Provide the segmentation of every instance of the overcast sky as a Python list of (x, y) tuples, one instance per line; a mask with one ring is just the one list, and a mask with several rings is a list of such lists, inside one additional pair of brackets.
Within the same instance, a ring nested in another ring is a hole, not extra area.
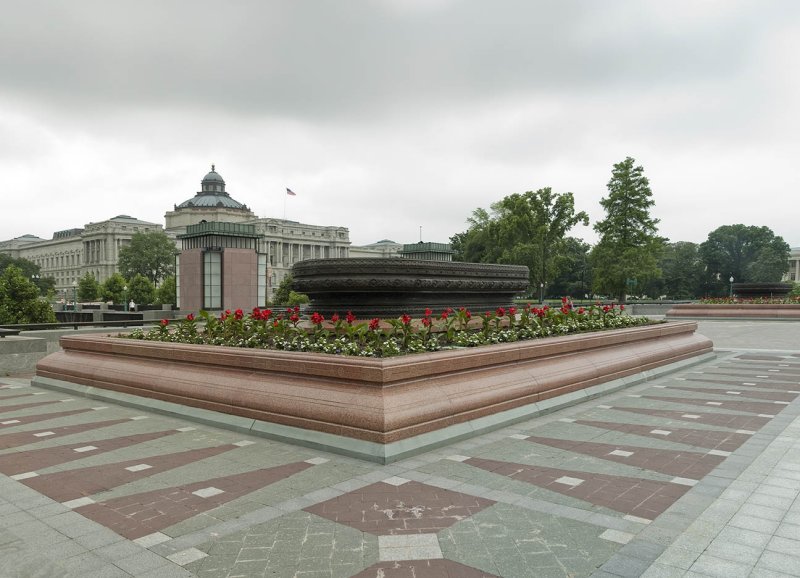
[[(402, 243), (423, 240), (443, 242), (464, 229), (472, 212), (512, 193), (548, 187), (575, 195), (576, 207), (598, 220), (613, 164), (631, 155), (649, 177), (663, 237), (701, 243), (714, 228), (726, 224), (766, 225), (793, 246), (800, 246), (800, 2), (787, 1), (458, 1), (454, 0), (316, 1), (48, 1), (4, 2), (0, 24), (0, 176), (3, 188), (0, 215), (0, 241), (28, 233), (50, 239), (53, 232), (124, 214), (163, 224), (164, 213), (195, 194), (212, 162), (225, 180), (229, 194), (259, 215), (348, 227), (354, 245), (388, 238)], [(571, 234), (595, 243), (592, 227), (577, 227)], [(298, 194), (286, 199), (286, 186)]]

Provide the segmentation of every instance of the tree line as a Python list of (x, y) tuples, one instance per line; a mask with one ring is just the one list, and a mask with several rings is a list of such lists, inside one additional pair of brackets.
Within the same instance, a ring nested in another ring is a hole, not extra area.
[(592, 226), (600, 237), (594, 246), (567, 234), (576, 224), (589, 224), (587, 212), (575, 210), (573, 193), (554, 193), (550, 187), (509, 195), (491, 205), (489, 210), (477, 208), (468, 220), (468, 229), (451, 237), (454, 259), (461, 261), (528, 265), (530, 272), (531, 296), (543, 297), (604, 295), (623, 302), (628, 295), (681, 299), (727, 295), (731, 276), (736, 282), (779, 281), (788, 268), (790, 246), (766, 226), (727, 225), (714, 229), (704, 243), (674, 242), (658, 235), (658, 219), (652, 218), (653, 194), (643, 168), (629, 157), (613, 166), (611, 178), (607, 184), (608, 195), (600, 201), (606, 216)]

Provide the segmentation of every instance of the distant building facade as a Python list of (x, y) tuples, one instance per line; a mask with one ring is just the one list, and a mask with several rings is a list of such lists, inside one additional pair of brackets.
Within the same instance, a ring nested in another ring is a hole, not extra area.
[[(55, 278), (58, 293), (73, 289), (79, 278), (89, 273), (101, 284), (118, 270), (119, 251), (129, 243), (136, 232), (165, 231), (176, 243), (176, 253), (182, 249), (182, 237), (192, 226), (204, 223), (233, 223), (252, 227), (259, 270), (259, 305), (272, 298), (275, 290), (297, 261), (315, 258), (377, 257), (397, 256), (402, 245), (386, 240), (363, 247), (351, 247), (348, 228), (339, 226), (321, 226), (274, 218), (260, 218), (245, 205), (231, 197), (227, 191), (225, 181), (212, 164), (211, 170), (202, 178), (200, 190), (192, 197), (178, 204), (165, 214), (165, 226), (122, 215), (97, 223), (89, 223), (83, 227), (56, 232), (51, 240), (29, 235), (0, 242), (0, 253), (32, 261), (40, 267), (42, 276)], [(175, 262), (180, 268), (180, 257)]]
[(795, 247), (791, 249), (789, 261), (789, 269), (782, 280), (796, 283), (800, 283), (800, 247)]

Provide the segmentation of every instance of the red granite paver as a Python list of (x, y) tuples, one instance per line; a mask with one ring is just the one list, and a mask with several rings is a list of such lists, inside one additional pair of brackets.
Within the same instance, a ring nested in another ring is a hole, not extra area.
[(50, 401), (36, 402), (32, 403), (24, 404), (11, 405), (0, 407), (0, 415), (3, 415), (26, 409), (59, 403), (60, 400), (52, 400)]
[[(154, 533), (250, 493), (265, 486), (287, 478), (312, 466), (305, 462), (295, 462), (290, 464), (196, 482), (181, 486), (150, 491), (82, 506), (73, 510), (84, 516), (111, 529), (126, 538), (133, 540)], [(206, 491), (206, 497), (193, 493)]]
[[(699, 480), (713, 470), (723, 461), (724, 457), (703, 453), (646, 448), (638, 446), (558, 439), (531, 436), (524, 441), (544, 445), (645, 469), (669, 475)], [(616, 455), (612, 452), (625, 452), (631, 455)]]
[(14, 418), (15, 423), (11, 424), (4, 424), (0, 423), (0, 429), (19, 426), (41, 421), (45, 421), (79, 414), (88, 412), (94, 410), (88, 408), (69, 411), (30, 415)]
[(684, 398), (664, 396), (643, 395), (642, 398), (686, 405), (702, 406), (707, 409), (710, 408), (716, 408), (742, 412), (769, 415), (775, 415), (787, 406), (779, 404), (761, 402), (741, 401), (736, 400), (730, 401), (723, 401), (706, 399), (690, 398)]
[(595, 505), (605, 507), (625, 514), (653, 520), (667, 509), (689, 489), (687, 485), (637, 478), (537, 466), (479, 458), (470, 458), (463, 463), (585, 501)]
[(0, 449), (6, 449), (39, 442), (46, 441), (73, 434), (111, 426), (130, 421), (129, 418), (118, 419), (65, 426), (48, 429), (12, 433), (0, 435)]
[(20, 393), (22, 394), (17, 394), (4, 396), (0, 396), (0, 402), (3, 402), (9, 399), (14, 399), (22, 397), (32, 397), (34, 393)]
[(231, 444), (221, 446), (191, 450), (130, 460), (97, 466), (47, 474), (23, 480), (21, 482), (56, 501), (63, 502), (100, 493), (136, 480), (144, 478), (230, 451), (239, 447)]
[(415, 560), (380, 562), (356, 574), (351, 578), (500, 578), (497, 576), (447, 559), (436, 559), (432, 560)]
[[(670, 426), (652, 426), (588, 420), (576, 420), (574, 423), (640, 436), (693, 446), (731, 452), (735, 450), (751, 437), (750, 435), (726, 431), (685, 428), (678, 428)], [(663, 434), (666, 430), (669, 434)]]
[[(797, 398), (797, 394), (777, 392), (748, 391), (746, 386), (740, 386), (739, 389), (735, 388), (714, 388), (708, 387), (704, 388), (696, 387), (669, 386), (669, 390), (677, 390), (704, 393), (739, 398), (757, 399), (775, 401), (783, 401), (790, 402)], [(740, 392), (737, 394), (729, 394), (728, 391), (735, 391)]]
[(613, 406), (614, 410), (629, 412), (672, 420), (678, 420), (695, 423), (701, 423), (716, 426), (753, 431), (757, 431), (769, 422), (770, 418), (724, 413), (702, 413), (694, 411), (663, 410), (659, 409)]
[(741, 354), (737, 356), (736, 355), (736, 359), (746, 360), (769, 361), (781, 361), (785, 360), (785, 357), (776, 355), (756, 354)]
[(425, 533), (435, 533), (456, 523), (494, 504), (494, 501), (436, 487), (413, 481), (409, 481), (397, 486), (382, 481), (309, 507), (305, 511), (356, 529), (378, 535)]
[[(0, 472), (9, 476), (22, 473), (33, 472), (40, 469), (80, 459), (92, 455), (127, 447), (148, 441), (175, 434), (177, 430), (162, 431), (138, 434), (103, 440), (70, 444), (56, 447), (25, 451), (21, 451), (0, 455)], [(86, 451), (75, 451), (79, 448), (95, 446), (97, 449)]]

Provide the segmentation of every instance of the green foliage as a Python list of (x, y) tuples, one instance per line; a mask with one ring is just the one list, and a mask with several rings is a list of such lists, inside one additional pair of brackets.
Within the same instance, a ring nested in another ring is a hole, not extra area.
[(794, 297), (800, 297), (800, 283), (797, 282), (793, 284), (793, 288), (789, 295), (789, 296)]
[(588, 224), (588, 215), (583, 211), (575, 212), (573, 193), (554, 194), (551, 187), (509, 195), (491, 206), (492, 214), (481, 208), (475, 210), (468, 222), (470, 226), (468, 230), (451, 238), (457, 261), (519, 264), (529, 266), (531, 283), (536, 287), (541, 283), (549, 284), (571, 265), (573, 260), (569, 253), (576, 248), (566, 241), (565, 234), (578, 223)]
[(144, 305), (154, 303), (156, 291), (152, 282), (147, 278), (141, 274), (137, 274), (130, 280), (127, 298), (128, 302), (132, 300), (136, 305)]
[(691, 299), (706, 294), (703, 285), (704, 267), (699, 257), (697, 244), (689, 242), (677, 242), (664, 244), (658, 265), (662, 272), (662, 277), (653, 281), (646, 289), (645, 293), (654, 298), (663, 295), (671, 299)]
[(291, 274), (287, 274), (281, 281), (274, 294), (273, 302), (275, 305), (286, 306), (293, 306), (308, 303), (310, 299), (304, 294), (295, 292), (292, 289), (293, 278)]
[(82, 302), (92, 301), (96, 300), (100, 292), (100, 286), (95, 278), (92, 274), (88, 273), (81, 277), (78, 282), (77, 295), (78, 300)]
[(722, 226), (709, 233), (708, 238), (699, 248), (700, 259), (704, 263), (706, 273), (704, 281), (710, 289), (710, 295), (726, 295), (729, 290), (729, 277), (733, 277), (735, 282), (779, 282), (789, 266), (790, 247), (780, 236), (776, 236), (767, 226), (746, 226), (742, 224)]
[(41, 297), (39, 289), (21, 269), (14, 265), (8, 265), (0, 275), (0, 324), (52, 323), (56, 321), (55, 315), (49, 303)]
[(634, 166), (634, 159), (628, 157), (623, 161), (614, 165), (611, 179), (607, 185), (609, 195), (600, 201), (606, 212), (606, 218), (596, 223), (594, 227), (601, 237), (591, 254), (594, 276), (593, 285), (596, 292), (617, 296), (620, 302), (624, 302), (626, 293), (640, 292), (647, 283), (661, 275), (657, 260), (662, 250), (663, 240), (656, 235), (658, 220), (651, 217), (649, 212), (654, 203), (648, 179), (644, 176), (642, 166)]
[(161, 284), (156, 291), (156, 303), (161, 304), (176, 304), (177, 302), (176, 295), (177, 289), (175, 276), (169, 276), (163, 280)]
[(139, 274), (149, 279), (154, 284), (167, 277), (174, 274), (175, 257), (176, 249), (174, 242), (162, 231), (152, 231), (148, 232), (138, 232), (134, 234), (129, 245), (121, 248), (119, 252), (118, 268), (120, 272), (125, 278), (132, 279), (135, 275)]
[(571, 296), (583, 299), (586, 294), (592, 295), (592, 270), (589, 258), (590, 245), (579, 239), (568, 237), (564, 239), (561, 250), (556, 259), (556, 266), (555, 270), (559, 272), (548, 288), (548, 294), (555, 295)]
[(288, 299), (286, 305), (294, 307), (295, 306), (309, 303), (310, 301), (309, 297), (305, 294), (296, 292), (292, 290), (289, 293)]
[(102, 301), (110, 301), (116, 304), (121, 304), (126, 302), (125, 286), (128, 284), (124, 277), (118, 273), (115, 273), (110, 277), (101, 285), (100, 293)]
[(51, 277), (41, 277), (41, 271), (39, 266), (28, 260), (23, 258), (16, 259), (4, 254), (0, 254), (0, 274), (10, 266), (14, 266), (18, 268), (24, 277), (31, 280), (38, 288), (41, 295), (47, 295), (54, 291), (55, 283), (55, 279)]

